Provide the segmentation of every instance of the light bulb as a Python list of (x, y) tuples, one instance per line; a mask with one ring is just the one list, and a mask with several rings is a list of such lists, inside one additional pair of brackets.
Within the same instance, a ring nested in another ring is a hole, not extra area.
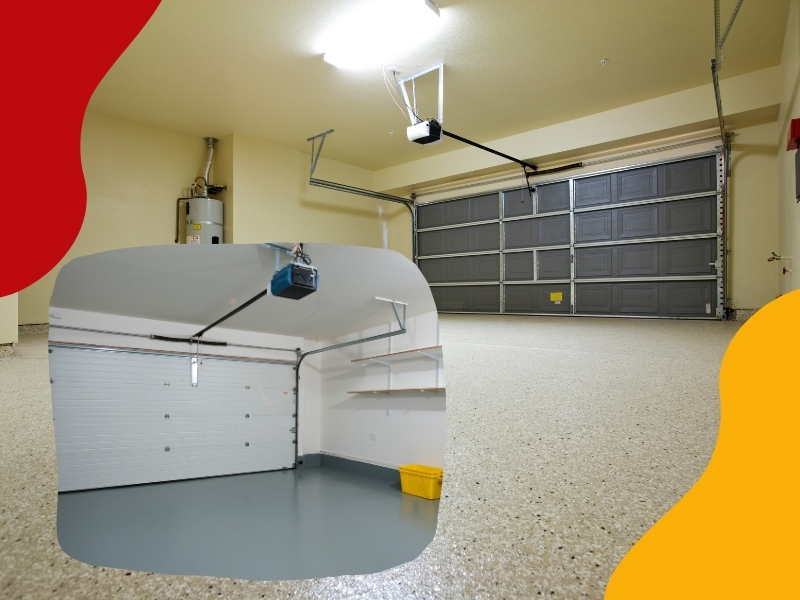
[(392, 57), (411, 49), (427, 39), (438, 29), (440, 22), (439, 9), (429, 0), (371, 0), (354, 11), (341, 18), (324, 34), (320, 44), (324, 51), (324, 60), (338, 68), (353, 69), (362, 68), (383, 63)]

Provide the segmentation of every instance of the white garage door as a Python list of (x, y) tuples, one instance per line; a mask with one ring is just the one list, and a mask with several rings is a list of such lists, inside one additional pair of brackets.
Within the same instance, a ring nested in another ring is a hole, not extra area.
[(203, 357), (196, 388), (191, 385), (190, 358), (186, 356), (143, 352), (115, 351), (50, 345), (50, 372), (58, 467), (59, 491), (68, 491), (290, 468), (294, 465), (296, 445), (294, 379), (293, 364)]

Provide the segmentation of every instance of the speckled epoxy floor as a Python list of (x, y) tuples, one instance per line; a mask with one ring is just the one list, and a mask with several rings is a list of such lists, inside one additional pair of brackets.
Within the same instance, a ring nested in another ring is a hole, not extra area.
[(442, 315), (442, 329), (448, 385), (448, 415), (445, 481), (436, 538), (417, 560), (379, 574), (299, 581), (259, 582), (201, 577), (179, 577), (92, 567), (68, 558), (56, 541), (56, 473), (47, 366), (46, 335), (21, 336), (16, 357), (0, 359), (0, 598), (15, 598), (600, 598), (615, 566), (633, 544), (699, 478), (713, 450), (718, 424), (717, 374), (725, 348), (741, 324), (712, 322)]

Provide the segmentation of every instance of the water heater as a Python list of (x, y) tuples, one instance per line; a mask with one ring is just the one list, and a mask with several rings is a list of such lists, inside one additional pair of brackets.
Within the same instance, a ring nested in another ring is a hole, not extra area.
[(178, 206), (180, 227), (179, 236), (180, 243), (193, 244), (223, 244), (223, 201), (204, 197), (182, 198)]

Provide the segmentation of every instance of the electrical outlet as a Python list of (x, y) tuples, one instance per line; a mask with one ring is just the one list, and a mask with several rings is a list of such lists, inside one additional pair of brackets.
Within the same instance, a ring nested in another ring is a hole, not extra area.
[(376, 441), (377, 439), (377, 435), (374, 433), (370, 433), (370, 441)]

